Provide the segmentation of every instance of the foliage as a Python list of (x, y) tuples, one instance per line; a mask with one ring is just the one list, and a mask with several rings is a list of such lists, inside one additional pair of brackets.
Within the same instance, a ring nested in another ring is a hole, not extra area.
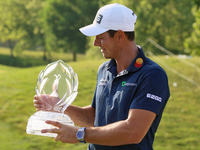
[[(53, 51), (66, 52), (71, 52), (75, 54), (78, 53), (84, 53), (88, 47), (91, 51), (92, 46), (88, 46), (92, 39), (87, 40), (87, 38), (79, 32), (79, 28), (92, 23), (98, 8), (110, 3), (118, 3), (123, 4), (133, 10), (138, 17), (137, 20), (135, 34), (136, 32), (136, 42), (141, 45), (147, 38), (151, 38), (159, 44), (168, 49), (174, 53), (190, 53), (196, 43), (194, 41), (197, 36), (198, 30), (198, 15), (193, 16), (195, 9), (198, 13), (199, 4), (199, 0), (154, 0), (150, 1), (146, 0), (131, 0), (133, 1), (125, 0), (87, 0), (89, 1), (77, 0), (72, 1), (68, 0), (8, 0), (4, 1), (0, 1), (0, 14), (1, 12), (0, 21), (1, 21), (0, 28), (0, 38), (1, 42), (5, 42), (10, 48), (12, 58), (15, 54), (20, 55), (23, 49), (31, 49), (36, 50), (38, 46), (43, 52), (43, 60), (51, 59)], [(159, 52), (153, 47), (147, 44), (143, 49), (149, 49), (157, 53)], [(183, 44), (186, 38), (185, 47)], [(190, 12), (192, 7), (192, 13)]]
[(59, 51), (65, 52), (84, 53), (85, 49), (86, 39), (86, 37), (81, 34), (80, 35), (79, 28), (86, 24), (91, 17), (93, 17), (93, 9), (97, 7), (97, 1), (88, 1), (76, 0), (72, 1), (66, 0), (47, 0), (47, 3), (44, 9), (44, 19), (46, 24), (45, 24), (48, 30), (47, 33), (50, 32), (49, 34), (55, 38), (51, 38), (51, 36), (45, 37), (49, 39), (47, 42), (48, 48), (49, 49), (53, 46), (54, 50), (56, 49)]
[(97, 1), (88, 1), (86, 2), (81, 0), (71, 1), (67, 1), (59, 0), (61, 1), (49, 0), (26, 0), (22, 1), (18, 0), (10, 0), (6, 1), (0, 1), (1, 15), (0, 19), (2, 23), (0, 26), (1, 35), (0, 36), (2, 42), (7, 42), (13, 44), (10, 46), (11, 50), (11, 56), (13, 56), (13, 50), (19, 54), (22, 49), (29, 48), (34, 48), (35, 46), (39, 46), (43, 49), (44, 53), (44, 61), (46, 58), (46, 53), (48, 53), (50, 58), (50, 52), (55, 51), (80, 53), (84, 53), (86, 41), (86, 37), (81, 34), (78, 29), (83, 26), (87, 23), (89, 18), (93, 17), (93, 13), (90, 13), (98, 6)]
[(1, 34), (0, 38), (2, 42), (6, 42), (7, 41), (9, 48), (10, 46), (11, 53), (11, 57), (13, 57), (13, 50), (15, 47), (15, 45), (19, 45), (17, 46), (24, 44), (23, 40), (26, 36), (27, 34), (25, 30), (24, 29), (24, 20), (27, 19), (26, 13), (26, 9), (24, 6), (24, 2), (26, 1), (21, 1), (15, 0), (17, 1), (10, 0), (6, 0), (8, 1), (0, 1), (0, 14), (1, 12), (0, 21), (1, 21), (0, 28), (0, 34)]
[(87, 47), (87, 51), (86, 55), (88, 59), (98, 59), (102, 58), (102, 54), (100, 49), (98, 48), (100, 47), (94, 47), (93, 43), (95, 39), (95, 37), (87, 37), (87, 45), (86, 49)]
[[(142, 43), (149, 37), (153, 39), (159, 44), (172, 51), (178, 53), (183, 53), (184, 48), (182, 43), (185, 38), (189, 36), (189, 34), (191, 31), (191, 23), (194, 22), (194, 18), (191, 13), (191, 8), (193, 4), (192, 1), (185, 0), (181, 1), (177, 0), (154, 0), (150, 2), (151, 1), (145, 0), (143, 0), (139, 2), (137, 1), (130, 1), (133, 3), (128, 5), (129, 7), (133, 9), (137, 16), (136, 28), (135, 33), (136, 31), (136, 42), (140, 44)], [(149, 49), (155, 52), (155, 49), (151, 47), (146, 47), (143, 49)]]
[(200, 41), (199, 43), (200, 39), (200, 8), (196, 7), (198, 6), (193, 6), (193, 7), (192, 11), (194, 16), (195, 16), (195, 22), (193, 24), (193, 32), (192, 32), (190, 37), (189, 37), (185, 40), (184, 45), (186, 49), (186, 51), (193, 55), (200, 55)]
[[(45, 4), (45, 0), (31, 0), (33, 1), (29, 1), (26, 5), (26, 7), (29, 13), (29, 17), (30, 17), (28, 21), (32, 26), (31, 30), (29, 27), (28, 29), (30, 38), (31, 36), (31, 41), (29, 41), (30, 45), (29, 49), (30, 48), (36, 49), (34, 48), (39, 46), (40, 50), (43, 50), (43, 59), (44, 61), (48, 59), (51, 60), (50, 59), (50, 55), (47, 59), (47, 54), (48, 48), (46, 46), (46, 40), (45, 35), (46, 37), (47, 32), (45, 32), (47, 28), (46, 27), (44, 23), (43, 15), (42, 11), (44, 8)], [(49, 37), (48, 35), (47, 37)]]
[(38, 41), (42, 41), (42, 31), (40, 21), (41, 23), (39, 16), (41, 8), (42, 9), (44, 0), (22, 0), (24, 1), (18, 0), (10, 0), (6, 1), (1, 1), (0, 3), (1, 18), (0, 16), (1, 21), (0, 30), (1, 34), (0, 38), (2, 42), (7, 42), (9, 47), (11, 51), (11, 56), (13, 57), (15, 51), (16, 55), (19, 55), (22, 51), (22, 50), (27, 48), (31, 48), (38, 44), (42, 44), (42, 42), (38, 42)]
[(194, 1), (198, 8), (200, 7), (200, 0), (194, 0)]

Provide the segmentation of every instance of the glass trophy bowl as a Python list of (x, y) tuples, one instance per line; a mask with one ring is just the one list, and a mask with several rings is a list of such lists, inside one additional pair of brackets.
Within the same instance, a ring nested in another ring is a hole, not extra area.
[(56, 127), (45, 123), (46, 120), (50, 120), (57, 121), (63, 124), (72, 125), (74, 125), (73, 121), (72, 121), (68, 115), (64, 114), (64, 112), (67, 108), (74, 100), (76, 97), (78, 93), (77, 91), (78, 87), (78, 79), (77, 75), (69, 65), (65, 63), (61, 60), (58, 60), (58, 61), (48, 64), (46, 68), (39, 73), (37, 83), (36, 89), (36, 93), (40, 98), (43, 102), (44, 108), (44, 110), (36, 112), (36, 113), (29, 118), (27, 126), (26, 131), (29, 134), (39, 135), (52, 137), (56, 137), (58, 135), (54, 133), (41, 133), (41, 129), (49, 129), (56, 128)]

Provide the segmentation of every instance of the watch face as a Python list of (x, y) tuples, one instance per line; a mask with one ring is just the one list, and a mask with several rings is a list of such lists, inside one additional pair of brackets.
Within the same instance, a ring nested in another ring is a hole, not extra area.
[(79, 131), (77, 134), (77, 138), (81, 139), (81, 137), (82, 139), (84, 135), (83, 132)]

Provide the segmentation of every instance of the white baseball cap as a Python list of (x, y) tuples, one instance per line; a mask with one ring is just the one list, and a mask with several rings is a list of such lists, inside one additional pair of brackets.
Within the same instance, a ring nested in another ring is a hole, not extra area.
[(109, 30), (117, 30), (115, 31), (121, 30), (125, 32), (129, 32), (134, 31), (136, 21), (137, 17), (132, 10), (128, 8), (123, 5), (116, 3), (115, 4), (111, 4), (104, 6), (103, 7), (99, 9), (93, 22), (93, 24), (83, 27), (79, 29), (84, 35), (89, 36), (95, 36), (103, 33)]

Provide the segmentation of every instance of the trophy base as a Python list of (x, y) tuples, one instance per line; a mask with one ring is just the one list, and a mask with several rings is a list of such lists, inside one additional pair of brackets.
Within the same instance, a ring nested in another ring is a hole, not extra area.
[(44, 129), (51, 129), (56, 128), (55, 126), (47, 124), (44, 122), (47, 120), (57, 121), (63, 124), (75, 126), (73, 122), (68, 115), (61, 113), (52, 112), (44, 111), (39, 111), (37, 112), (29, 118), (28, 123), (26, 129), (27, 134), (39, 135), (44, 136), (55, 137), (58, 135), (54, 133), (41, 133), (41, 130)]

